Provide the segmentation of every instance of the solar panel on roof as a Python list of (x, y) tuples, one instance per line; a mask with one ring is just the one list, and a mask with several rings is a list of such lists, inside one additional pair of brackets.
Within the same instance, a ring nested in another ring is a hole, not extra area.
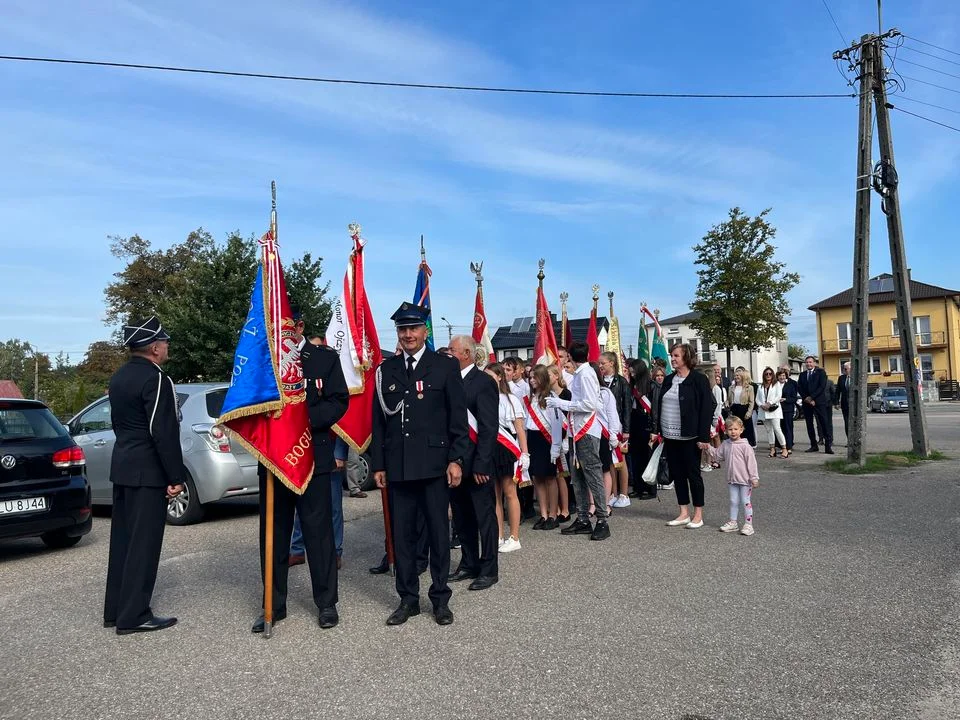
[(888, 276), (880, 277), (871, 278), (869, 282), (869, 293), (880, 293), (893, 292), (893, 278)]

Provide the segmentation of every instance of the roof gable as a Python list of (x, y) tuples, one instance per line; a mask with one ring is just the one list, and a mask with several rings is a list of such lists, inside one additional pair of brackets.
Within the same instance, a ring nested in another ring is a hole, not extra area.
[[(869, 280), (869, 304), (875, 304), (890, 303), (895, 302), (895, 294), (893, 290), (893, 276), (889, 273), (883, 273)], [(917, 281), (911, 278), (909, 282), (911, 300), (945, 297), (960, 295), (960, 291), (953, 290)], [(831, 308), (852, 307), (854, 298), (852, 287), (809, 306), (808, 310), (815, 311)]]

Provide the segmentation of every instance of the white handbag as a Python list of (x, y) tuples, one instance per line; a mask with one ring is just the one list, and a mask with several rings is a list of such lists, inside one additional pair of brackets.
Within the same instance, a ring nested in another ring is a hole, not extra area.
[(645, 483), (652, 486), (656, 485), (661, 456), (663, 449), (663, 444), (661, 441), (653, 451), (650, 459), (642, 474), (642, 478)]

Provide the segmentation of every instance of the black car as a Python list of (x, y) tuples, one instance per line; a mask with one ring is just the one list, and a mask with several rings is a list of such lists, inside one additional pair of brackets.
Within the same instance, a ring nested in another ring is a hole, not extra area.
[(39, 536), (48, 547), (63, 548), (75, 545), (92, 528), (91, 495), (85, 472), (85, 459), (83, 451), (74, 441), (67, 430), (42, 402), (22, 399), (0, 399), (0, 539)]

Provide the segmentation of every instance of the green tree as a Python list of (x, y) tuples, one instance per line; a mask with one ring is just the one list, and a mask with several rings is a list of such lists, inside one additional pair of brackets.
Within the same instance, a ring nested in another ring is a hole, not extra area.
[(734, 206), (726, 221), (713, 227), (694, 248), (699, 279), (695, 302), (690, 307), (701, 316), (690, 324), (700, 335), (726, 349), (726, 366), (730, 369), (732, 348), (750, 350), (772, 346), (775, 341), (787, 337), (784, 319), (791, 311), (785, 295), (799, 282), (799, 274), (785, 271), (785, 264), (774, 259), (776, 247), (771, 243), (777, 231), (766, 219), (771, 209), (765, 209), (757, 217), (751, 217)]
[(805, 345), (793, 343), (789, 343), (787, 351), (789, 358), (804, 358), (811, 353), (810, 352)]
[[(166, 368), (176, 381), (222, 381), (229, 377), (237, 340), (248, 310), (253, 281), (259, 258), (259, 249), (255, 237), (245, 239), (235, 230), (220, 244), (201, 228), (189, 234), (187, 240), (164, 251), (152, 250), (149, 242), (135, 235), (130, 238), (112, 238), (111, 249), (115, 256), (127, 261), (126, 267), (105, 290), (108, 323), (124, 322), (129, 317), (159, 316), (172, 339), (169, 363)], [(328, 285), (321, 284), (322, 259), (314, 260), (309, 252), (300, 257), (286, 260), (285, 277), (291, 302), (301, 308), (311, 334), (321, 334), (329, 320), (331, 308), (327, 299)]]
[[(44, 380), (51, 367), (50, 359), (46, 354), (39, 352), (28, 342), (17, 339), (11, 339), (0, 344), (0, 379), (11, 380), (15, 382), (25, 398), (32, 398), (38, 395), (42, 397), (44, 386)], [(35, 382), (36, 376), (40, 376), (40, 393), (36, 393)]]

